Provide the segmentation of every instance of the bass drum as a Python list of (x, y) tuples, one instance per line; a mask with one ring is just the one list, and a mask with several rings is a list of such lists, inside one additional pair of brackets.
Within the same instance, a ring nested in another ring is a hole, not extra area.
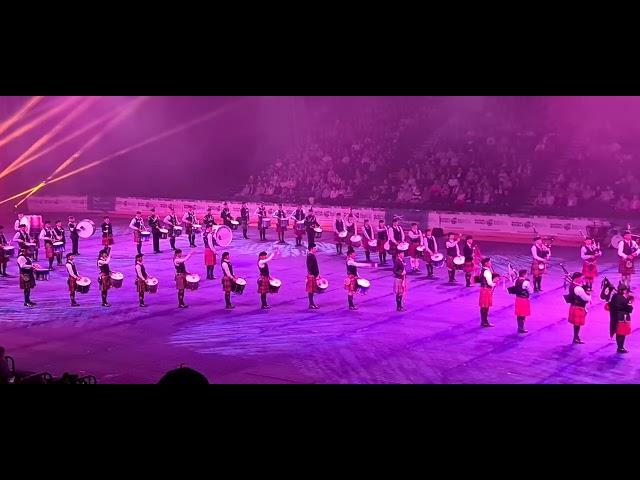
[(78, 234), (80, 238), (89, 238), (95, 233), (96, 229), (95, 224), (91, 219), (85, 219), (77, 223), (77, 228)]
[(214, 238), (217, 245), (224, 248), (230, 245), (232, 241), (233, 235), (231, 228), (225, 225), (213, 225), (212, 228), (213, 239)]
[(621, 235), (617, 234), (611, 238), (610, 247), (614, 249), (617, 249), (621, 241), (623, 241), (623, 237)]

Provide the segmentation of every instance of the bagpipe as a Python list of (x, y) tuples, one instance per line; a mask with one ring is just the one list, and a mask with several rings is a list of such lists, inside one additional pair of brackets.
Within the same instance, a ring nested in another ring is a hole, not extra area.
[[(560, 267), (562, 268), (564, 281), (563, 290), (566, 290), (569, 286), (574, 285), (578, 285), (574, 281), (570, 273), (562, 263), (560, 263)], [(572, 304), (573, 296), (572, 292), (567, 293), (562, 296), (567, 304)], [(580, 285), (585, 291), (585, 293), (591, 294), (591, 288), (587, 285)]]
[(516, 281), (518, 277), (518, 273), (514, 270), (510, 262), (508, 262), (508, 276), (511, 282), (511, 286), (506, 288), (509, 294), (514, 294), (514, 295), (518, 293), (518, 289), (515, 284)]

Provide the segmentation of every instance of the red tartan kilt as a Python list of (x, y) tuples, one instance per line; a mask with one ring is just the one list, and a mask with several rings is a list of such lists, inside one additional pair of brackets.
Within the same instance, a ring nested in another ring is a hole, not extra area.
[(194, 233), (191, 225), (186, 225), (185, 227), (185, 231), (186, 235), (192, 235)]
[(469, 262), (465, 262), (463, 266), (463, 270), (465, 274), (469, 273), (473, 273), (475, 268), (474, 265), (473, 261)]
[(492, 306), (492, 302), (493, 294), (492, 288), (480, 288), (479, 305), (482, 308), (487, 308)]
[(145, 293), (147, 290), (145, 281), (139, 278), (136, 278), (135, 282), (136, 290), (137, 293)]
[(348, 294), (355, 294), (357, 289), (357, 279), (358, 277), (351, 275), (350, 275), (345, 278), (344, 283), (344, 287)]
[(207, 266), (215, 266), (217, 257), (215, 252), (208, 248), (205, 248), (205, 252), (204, 257), (206, 267)]
[(431, 264), (433, 263), (431, 258), (431, 254), (429, 253), (425, 250), (423, 255), (425, 263), (427, 264)]
[(186, 274), (182, 273), (178, 274), (177, 273), (175, 277), (176, 285), (176, 289), (179, 290), (185, 290), (186, 286)]
[(74, 293), (76, 290), (76, 279), (72, 277), (68, 277), (68, 282), (69, 291), (70, 293)]
[(316, 280), (315, 276), (311, 275), (307, 275), (306, 278), (305, 287), (306, 293), (315, 293), (316, 287)]
[(366, 253), (371, 251), (371, 247), (369, 245), (369, 241), (366, 237), (362, 236), (362, 247)]
[(576, 326), (581, 326), (585, 324), (586, 315), (586, 311), (584, 307), (578, 307), (574, 305), (571, 305), (569, 311), (568, 322)]
[(631, 322), (629, 321), (618, 321), (617, 323), (616, 330), (616, 334), (626, 336), (631, 334)]
[(102, 245), (105, 246), (113, 245), (114, 243), (113, 236), (109, 236), (107, 237), (103, 237), (102, 240)]
[(627, 261), (623, 259), (620, 259), (619, 266), (619, 273), (622, 275), (630, 275), (635, 273), (635, 268), (633, 260), (632, 262), (632, 266), (627, 268), (626, 263)]
[(343, 238), (339, 237), (337, 233), (334, 232), (334, 239), (335, 243), (343, 243), (347, 241), (347, 237)]
[(24, 290), (27, 289), (31, 289), (35, 288), (36, 285), (35, 276), (34, 274), (23, 274), (21, 273), (19, 277), (19, 281), (20, 289)]
[(406, 278), (404, 279), (394, 278), (393, 291), (394, 294), (399, 295), (403, 295), (406, 293), (407, 289), (407, 283)]
[(419, 245), (419, 243), (409, 242), (409, 246), (407, 251), (407, 255), (414, 258), (417, 258), (417, 250), (416, 250)]
[(585, 278), (590, 279), (595, 279), (598, 273), (597, 266), (595, 262), (585, 262), (587, 261), (583, 262), (583, 266), (582, 273)]
[(530, 299), (516, 296), (515, 303), (515, 316), (530, 316)]
[(305, 228), (301, 229), (295, 228), (297, 229), (294, 229), (296, 237), (298, 238), (302, 238), (303, 237), (305, 233)]
[(456, 269), (456, 265), (454, 263), (454, 257), (448, 256), (447, 255), (446, 262), (447, 269), (451, 270), (455, 270)]
[(377, 249), (379, 253), (385, 253), (386, 251), (384, 247), (386, 240), (382, 240), (378, 239), (377, 242)]
[(260, 276), (258, 280), (258, 293), (260, 294), (264, 294), (269, 293), (270, 282), (270, 278), (265, 276)]
[(395, 256), (397, 253), (397, 244), (390, 242), (389, 254), (392, 256)]
[(279, 233), (284, 232), (288, 229), (285, 227), (280, 226), (279, 221), (276, 225), (276, 231)]
[(539, 264), (543, 262), (535, 261), (533, 261), (531, 269), (531, 272), (533, 276), (540, 276), (546, 273), (546, 272), (548, 268), (546, 265), (545, 268), (541, 270), (539, 268)]
[(138, 243), (141, 242), (141, 232), (136, 230), (133, 233), (133, 241), (134, 243)]
[(232, 288), (234, 284), (235, 283), (233, 277), (223, 276), (222, 279), (222, 287), (224, 292), (226, 293), (230, 293), (232, 292)]
[(53, 246), (50, 242), (46, 242), (45, 245), (45, 257), (48, 259), (50, 259), (54, 257), (54, 253)]
[(101, 290), (102, 291), (106, 291), (110, 289), (111, 285), (111, 279), (110, 275), (102, 273), (101, 272), (98, 279)]

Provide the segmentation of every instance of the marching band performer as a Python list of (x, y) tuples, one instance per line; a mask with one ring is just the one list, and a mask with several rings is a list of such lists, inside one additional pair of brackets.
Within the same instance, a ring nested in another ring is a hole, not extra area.
[(294, 228), (296, 239), (296, 246), (302, 246), (302, 239), (305, 232), (305, 228), (304, 223), (300, 224), (299, 222), (304, 222), (306, 216), (302, 207), (300, 204), (297, 209), (293, 213), (292, 211), (291, 217), (294, 223)]
[(412, 221), (411, 228), (407, 233), (409, 241), (409, 248), (407, 253), (410, 258), (411, 272), (419, 272), (419, 259), (417, 247), (423, 245), (423, 237), (422, 232), (418, 228), (418, 224)]
[(18, 213), (17, 215), (17, 219), (14, 224), (14, 229), (17, 233), (20, 229), (21, 225), (25, 225), (27, 228), (27, 232), (29, 229), (29, 225), (27, 217), (25, 217), (23, 213)]
[(233, 309), (234, 307), (231, 302), (231, 294), (233, 287), (237, 280), (237, 278), (234, 274), (232, 265), (230, 259), (230, 252), (223, 252), (222, 257), (221, 267), (223, 272), (222, 284), (223, 290), (225, 294), (225, 309)]
[(351, 208), (344, 221), (345, 226), (347, 234), (347, 245), (352, 247), (351, 241), (351, 237), (357, 235), (357, 222), (355, 217)]
[(145, 267), (143, 263), (143, 254), (137, 254), (135, 258), (135, 267), (136, 279), (135, 283), (137, 292), (139, 297), (139, 307), (146, 307), (145, 300), (145, 293), (147, 288), (146, 281), (149, 277), (146, 271)]
[(620, 283), (631, 289), (631, 276), (635, 271), (634, 263), (635, 259), (640, 253), (640, 248), (636, 242), (632, 238), (632, 233), (628, 230), (624, 232), (623, 239), (618, 246), (618, 256), (620, 257), (619, 266), (619, 271), (621, 275)]
[(317, 249), (315, 244), (311, 243), (309, 246), (306, 261), (307, 270), (306, 285), (306, 291), (308, 295), (309, 303), (309, 309), (318, 309), (319, 307), (315, 304), (314, 295), (316, 290), (317, 282), (320, 278), (320, 273), (316, 255)]
[(345, 236), (344, 238), (339, 235), (346, 232), (345, 225), (340, 212), (338, 212), (335, 219), (334, 224), (334, 236), (336, 248), (337, 255), (342, 255), (342, 247)]
[(371, 261), (370, 257), (371, 249), (369, 242), (375, 239), (373, 229), (370, 224), (368, 219), (364, 219), (364, 223), (362, 229), (363, 242), (363, 246), (367, 262)]
[(463, 268), (464, 274), (465, 272), (466, 287), (471, 287), (471, 278), (473, 274), (474, 270), (474, 252), (473, 237), (469, 235), (465, 237), (465, 242), (462, 248), (462, 253), (465, 258), (465, 262)]
[(521, 269), (518, 273), (518, 277), (515, 282), (514, 285), (510, 291), (515, 294), (515, 314), (517, 319), (518, 333), (527, 333), (528, 331), (525, 327), (525, 321), (527, 316), (530, 316), (530, 296), (532, 292), (531, 284), (527, 278), (528, 270), (526, 269)]
[(278, 243), (285, 243), (285, 239), (284, 239), (287, 226), (282, 225), (281, 220), (288, 218), (283, 208), (283, 204), (279, 204), (279, 208), (274, 212), (272, 216), (276, 219), (276, 229), (278, 236)]
[(189, 240), (190, 247), (196, 247), (195, 241), (196, 235), (194, 230), (193, 225), (197, 225), (197, 218), (194, 211), (194, 207), (192, 205), (182, 217), (182, 221), (185, 225), (185, 230)]
[(243, 238), (247, 239), (249, 238), (247, 234), (249, 222), (249, 210), (247, 207), (246, 202), (242, 202), (242, 205), (240, 211), (240, 221), (242, 229), (243, 234)]
[(305, 219), (305, 227), (307, 235), (308, 245), (315, 244), (315, 239), (316, 233), (314, 229), (320, 226), (317, 220), (312, 207), (311, 207)]
[(189, 252), (186, 257), (182, 257), (182, 249), (175, 249), (173, 263), (176, 270), (176, 274), (175, 278), (178, 295), (178, 308), (185, 308), (189, 307), (185, 304), (184, 300), (186, 285), (186, 278), (187, 274), (185, 261), (186, 263), (194, 252)]
[(163, 221), (166, 227), (169, 231), (169, 238), (171, 249), (175, 251), (176, 247), (175, 248), (176, 233), (174, 227), (178, 226), (179, 224), (177, 216), (176, 216), (174, 207), (171, 206), (170, 209), (169, 214), (166, 215)]
[(142, 232), (146, 230), (143, 220), (141, 211), (137, 211), (135, 217), (130, 221), (129, 228), (133, 230), (133, 241), (136, 245), (138, 254), (142, 253)]
[(79, 233), (77, 229), (77, 224), (74, 216), (68, 216), (68, 227), (72, 244), (72, 251), (71, 253), (75, 256), (79, 256), (79, 251), (78, 253), (79, 245)]
[(404, 251), (398, 251), (394, 260), (394, 265), (393, 272), (394, 278), (393, 291), (396, 296), (396, 303), (397, 311), (401, 312), (407, 310), (403, 305), (403, 297), (407, 290), (406, 268), (404, 262)]
[[(65, 231), (62, 225), (62, 220), (57, 220), (54, 228), (53, 229), (55, 238), (57, 242), (62, 242), (65, 247), (66, 245), (66, 240)], [(62, 266), (62, 259), (63, 253), (61, 252), (56, 253), (57, 263), (58, 266)]]
[(576, 272), (571, 275), (572, 283), (569, 288), (569, 293), (567, 297), (570, 304), (568, 319), (568, 322), (572, 324), (574, 332), (573, 341), (574, 344), (583, 344), (584, 342), (580, 339), (579, 334), (581, 326), (585, 324), (585, 321), (587, 312), (585, 307), (591, 300), (591, 295), (586, 291), (583, 285), (582, 273)]
[(17, 263), (19, 268), (19, 281), (20, 289), (22, 289), (24, 294), (24, 306), (28, 307), (32, 307), (36, 305), (36, 303), (31, 301), (30, 296), (30, 292), (36, 285), (34, 270), (36, 269), (36, 266), (28, 256), (28, 248), (24, 247), (21, 247), (20, 254), (17, 259)]
[(101, 226), (102, 236), (102, 245), (108, 248), (115, 243), (114, 241), (112, 225), (108, 216), (104, 216), (103, 222)]
[(9, 246), (7, 240), (3, 232), (4, 227), (0, 224), (0, 276), (7, 277), (6, 269), (9, 259), (4, 249), (5, 246)]
[(585, 285), (588, 285), (592, 290), (593, 283), (597, 275), (597, 268), (596, 261), (602, 254), (599, 248), (596, 248), (592, 238), (584, 238), (584, 245), (581, 247), (580, 254), (583, 261), (583, 267), (582, 271)]
[(261, 302), (261, 309), (267, 309), (271, 308), (267, 301), (267, 295), (270, 291), (270, 282), (271, 280), (268, 262), (272, 260), (276, 257), (277, 249), (269, 255), (264, 251), (260, 252), (258, 262), (258, 268), (260, 276), (258, 280), (258, 293), (260, 294)]
[(428, 277), (432, 278), (434, 273), (433, 266), (433, 262), (431, 258), (434, 254), (438, 253), (437, 243), (436, 239), (432, 234), (432, 229), (428, 228), (425, 232), (424, 240), (425, 252), (425, 262), (427, 267)]
[(212, 212), (212, 207), (208, 207), (206, 215), (203, 218), (203, 226), (206, 230), (208, 226), (216, 225), (216, 222), (214, 216)]
[(77, 288), (76, 283), (80, 277), (78, 273), (77, 268), (74, 262), (74, 257), (73, 253), (68, 253), (66, 256), (66, 268), (68, 275), (68, 279), (67, 281), (69, 289), (69, 293), (72, 307), (80, 306), (76, 301), (75, 296)]
[(55, 235), (53, 230), (51, 227), (51, 223), (47, 219), (44, 229), (40, 233), (39, 237), (44, 243), (45, 255), (49, 263), (49, 270), (54, 271), (53, 264), (55, 257), (53, 247), (53, 243), (55, 240)]
[(479, 302), (481, 321), (481, 327), (494, 327), (495, 325), (489, 322), (488, 317), (490, 307), (492, 306), (493, 290), (496, 285), (499, 278), (499, 274), (493, 273), (490, 258), (484, 258), (481, 262), (481, 280)]
[(221, 212), (221, 217), (223, 224), (229, 227), (230, 228), (232, 227), (231, 220), (233, 219), (227, 202), (223, 202), (223, 208)]
[(548, 262), (551, 257), (550, 247), (544, 244), (542, 239), (539, 235), (534, 238), (534, 243), (531, 249), (531, 254), (533, 258), (531, 271), (533, 276), (534, 284), (534, 292), (542, 291), (541, 285), (542, 277), (547, 271)]
[(259, 206), (255, 212), (258, 218), (258, 222), (257, 226), (259, 231), (260, 239), (262, 241), (266, 241), (266, 229), (263, 224), (263, 219), (267, 218), (267, 211), (264, 202), (260, 202)]
[(215, 238), (212, 229), (212, 225), (209, 225), (203, 235), (203, 242), (205, 247), (204, 254), (205, 265), (207, 270), (207, 279), (212, 280), (216, 278), (215, 275), (214, 270), (216, 262)]
[(616, 336), (617, 349), (617, 353), (628, 353), (624, 346), (625, 339), (631, 332), (631, 320), (630, 315), (633, 310), (633, 299), (628, 288), (622, 285), (613, 296), (608, 304), (610, 316), (610, 337)]
[(398, 244), (405, 241), (405, 236), (404, 231), (399, 224), (399, 217), (394, 216), (392, 221), (392, 225), (390, 229), (389, 241), (390, 245), (390, 254), (394, 260), (398, 250)]
[(352, 247), (348, 247), (347, 253), (346, 264), (347, 276), (344, 282), (345, 290), (347, 291), (349, 310), (357, 310), (357, 307), (354, 302), (354, 295), (358, 289), (357, 279), (359, 278), (357, 268), (362, 267), (377, 267), (377, 264), (360, 263), (355, 261), (355, 251)]
[(389, 232), (385, 224), (384, 220), (380, 219), (376, 234), (377, 236), (377, 244), (379, 259), (381, 264), (386, 264), (387, 262), (386, 258), (387, 252), (385, 246), (389, 240)]
[(161, 221), (159, 217), (156, 213), (155, 208), (151, 208), (151, 214), (148, 218), (148, 224), (151, 229), (153, 244), (153, 249), (155, 254), (162, 253), (160, 250), (160, 235)]
[(109, 264), (111, 260), (111, 250), (109, 249), (104, 249), (99, 252), (99, 256), (97, 261), (97, 265), (99, 269), (99, 277), (98, 281), (100, 286), (102, 302), (102, 307), (111, 307), (107, 300), (108, 292), (111, 287), (111, 273)]
[(26, 246), (27, 243), (31, 243), (31, 238), (27, 231), (27, 226), (23, 224), (19, 225), (19, 229), (14, 236), (13, 242), (17, 243), (18, 248), (20, 252), (23, 248), (27, 248), (26, 250), (28, 253), (28, 249)]
[(448, 239), (445, 244), (447, 258), (446, 262), (449, 276), (449, 283), (455, 283), (456, 266), (454, 262), (454, 258), (460, 255), (459, 243), (455, 233), (450, 232), (448, 235)]

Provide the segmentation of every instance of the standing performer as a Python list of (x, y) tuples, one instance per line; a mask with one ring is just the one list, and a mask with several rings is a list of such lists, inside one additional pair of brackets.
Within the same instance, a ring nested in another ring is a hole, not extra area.
[(316, 255), (317, 249), (315, 244), (311, 243), (309, 246), (306, 261), (307, 270), (306, 285), (306, 291), (308, 295), (309, 303), (309, 309), (316, 309), (320, 308), (315, 304), (314, 298), (314, 294), (316, 290), (317, 282), (320, 278), (320, 273)]
[(27, 228), (27, 233), (29, 229), (29, 225), (28, 218), (25, 217), (23, 213), (18, 213), (17, 215), (17, 219), (14, 224), (14, 229), (17, 233), (20, 229), (21, 225), (25, 225)]
[(102, 245), (108, 248), (115, 243), (114, 241), (112, 225), (108, 216), (105, 216), (103, 220), (104, 220), (101, 226), (102, 236)]
[(4, 247), (9, 245), (3, 231), (4, 227), (0, 224), (0, 276), (7, 277), (6, 268), (9, 260), (9, 256), (5, 253)]
[(185, 230), (189, 240), (190, 247), (196, 247), (195, 241), (196, 237), (195, 231), (193, 227), (195, 223), (197, 226), (197, 218), (194, 211), (194, 207), (192, 205), (182, 217), (182, 221), (185, 225)]
[(509, 292), (515, 294), (515, 314), (517, 319), (518, 333), (527, 333), (528, 331), (525, 327), (525, 321), (527, 316), (530, 316), (530, 295), (532, 292), (531, 284), (527, 278), (528, 270), (526, 269), (522, 269), (518, 271), (518, 276), (512, 288), (511, 286)]
[(39, 237), (44, 243), (45, 255), (49, 263), (49, 270), (54, 271), (53, 264), (55, 257), (53, 247), (53, 243), (55, 240), (55, 233), (51, 227), (51, 223), (47, 220), (44, 228), (40, 233)]
[(137, 254), (135, 258), (135, 265), (136, 279), (135, 283), (137, 292), (139, 297), (139, 307), (146, 307), (144, 299), (145, 299), (145, 293), (147, 288), (146, 281), (149, 277), (146, 271), (145, 267), (143, 263), (143, 254)]
[(431, 278), (435, 275), (434, 274), (432, 256), (438, 252), (437, 243), (436, 238), (432, 234), (432, 229), (428, 228), (425, 232), (424, 242), (425, 250), (425, 262), (427, 267), (428, 277)]
[(259, 253), (258, 267), (260, 275), (258, 282), (258, 292), (261, 298), (261, 309), (269, 309), (270, 307), (267, 303), (267, 295), (270, 290), (270, 280), (271, 280), (268, 262), (275, 258), (277, 250), (267, 256), (267, 252), (263, 251)]
[(551, 254), (550, 247), (544, 244), (542, 239), (539, 235), (534, 238), (534, 244), (531, 248), (531, 254), (533, 258), (532, 269), (531, 268), (534, 282), (534, 292), (542, 291), (541, 285), (542, 275), (546, 273), (549, 259), (551, 258)]
[(247, 234), (249, 222), (250, 221), (249, 214), (249, 210), (247, 207), (246, 202), (242, 202), (242, 204), (240, 212), (240, 221), (243, 233), (243, 238), (247, 239), (249, 238)]
[(337, 255), (342, 255), (342, 246), (345, 236), (342, 237), (339, 235), (344, 233), (342, 232), (346, 232), (344, 222), (341, 217), (341, 213), (337, 212), (334, 224), (334, 236), (336, 247)]
[(369, 244), (369, 242), (375, 239), (373, 229), (370, 224), (368, 219), (364, 219), (364, 223), (362, 228), (363, 244), (366, 259), (367, 263), (371, 261), (370, 255), (371, 251), (371, 247)]
[(394, 267), (393, 271), (394, 277), (394, 282), (393, 291), (396, 296), (396, 301), (397, 311), (401, 312), (407, 310), (403, 305), (403, 297), (407, 290), (406, 268), (404, 262), (404, 251), (398, 251), (394, 260)]
[(471, 235), (466, 236), (465, 243), (462, 249), (462, 253), (465, 257), (465, 261), (463, 269), (465, 274), (466, 287), (471, 287), (471, 278), (473, 274), (474, 270), (474, 250), (473, 239)]
[(68, 216), (68, 227), (72, 244), (72, 253), (75, 257), (79, 256), (78, 248), (79, 242), (79, 234), (77, 228), (77, 224), (74, 216)]
[(591, 300), (591, 296), (589, 292), (584, 289), (583, 284), (582, 273), (578, 272), (572, 273), (572, 283), (569, 288), (569, 293), (567, 296), (570, 306), (568, 318), (568, 322), (572, 324), (574, 329), (573, 344), (583, 344), (584, 342), (580, 339), (579, 334), (581, 326), (585, 324), (585, 321), (587, 312), (585, 307)]
[(349, 213), (346, 217), (344, 222), (347, 233), (347, 247), (352, 246), (351, 241), (351, 237), (357, 235), (357, 222), (351, 208)]
[(74, 257), (73, 253), (68, 253), (66, 256), (66, 268), (68, 275), (68, 281), (69, 293), (72, 307), (80, 306), (78, 302), (77, 304), (75, 297), (76, 291), (76, 282), (80, 277), (78, 273), (77, 268), (74, 262)]
[(456, 266), (454, 262), (454, 258), (460, 255), (459, 243), (457, 239), (455, 233), (450, 232), (448, 235), (448, 239), (445, 244), (447, 258), (446, 261), (449, 277), (449, 283), (455, 283)]
[(203, 242), (205, 247), (204, 254), (204, 258), (205, 264), (207, 271), (207, 279), (212, 280), (216, 278), (215, 276), (214, 269), (216, 262), (215, 238), (212, 230), (212, 226), (210, 224), (203, 235)]
[(285, 243), (285, 238), (284, 240), (286, 228), (287, 227), (280, 223), (282, 219), (288, 218), (283, 208), (283, 204), (279, 204), (279, 208), (274, 212), (272, 216), (276, 219), (276, 230), (278, 235), (278, 239), (279, 243)]
[(404, 231), (399, 224), (399, 219), (397, 216), (393, 216), (392, 225), (390, 230), (392, 234), (389, 236), (390, 248), (390, 254), (394, 260), (398, 250), (398, 244), (405, 241), (405, 236)]
[[(66, 240), (65, 231), (62, 225), (62, 221), (58, 220), (53, 228), (55, 240), (57, 242), (62, 242), (64, 247), (66, 245)], [(62, 266), (62, 259), (63, 253), (61, 252), (56, 253), (57, 262), (57, 266)]]
[(411, 224), (411, 228), (408, 232), (409, 245), (408, 254), (410, 258), (411, 272), (419, 272), (419, 253), (417, 247), (423, 245), (423, 237), (422, 232), (418, 229), (418, 225), (415, 221)]
[(221, 217), (223, 224), (231, 228), (232, 226), (231, 222), (232, 218), (231, 212), (227, 202), (223, 202), (223, 208), (221, 212)]
[(634, 264), (636, 256), (640, 255), (640, 248), (636, 242), (632, 239), (632, 235), (630, 231), (625, 231), (623, 237), (623, 241), (620, 242), (618, 246), (618, 256), (620, 257), (619, 266), (619, 271), (621, 275), (620, 283), (631, 289), (631, 277), (635, 270)]
[(231, 294), (233, 287), (237, 280), (237, 278), (233, 272), (233, 267), (230, 260), (230, 256), (229, 252), (223, 252), (222, 257), (222, 261), (221, 266), (223, 273), (222, 284), (225, 295), (225, 309), (233, 309), (234, 307), (231, 302)]
[(302, 239), (305, 232), (305, 224), (299, 222), (304, 222), (306, 216), (302, 207), (300, 204), (297, 209), (292, 213), (291, 217), (294, 222), (294, 230), (296, 238), (296, 246), (302, 246)]
[(148, 223), (151, 230), (153, 242), (153, 246), (154, 254), (162, 253), (160, 250), (160, 235), (161, 221), (159, 217), (156, 213), (155, 208), (151, 208), (151, 214), (148, 218)]
[(36, 267), (28, 255), (28, 249), (24, 247), (21, 247), (20, 254), (17, 259), (17, 263), (19, 268), (19, 281), (20, 289), (22, 289), (24, 294), (24, 306), (28, 307), (32, 307), (36, 305), (36, 303), (31, 301), (30, 296), (30, 292), (36, 285), (34, 271)]
[(481, 327), (494, 327), (495, 325), (489, 322), (488, 317), (490, 307), (492, 306), (493, 290), (497, 283), (499, 275), (493, 273), (490, 258), (484, 258), (481, 262), (481, 280), (479, 301), (481, 321)]
[(350, 246), (347, 251), (346, 265), (347, 275), (344, 282), (344, 287), (347, 292), (349, 309), (352, 310), (357, 310), (357, 307), (354, 302), (354, 295), (358, 289), (357, 279), (359, 278), (357, 268), (360, 267), (377, 267), (377, 264), (360, 263), (355, 261), (355, 250)]
[(315, 239), (316, 233), (314, 229), (320, 226), (317, 220), (312, 207), (311, 207), (305, 219), (305, 227), (307, 235), (308, 245), (308, 249), (310, 244), (315, 244)]
[(389, 241), (389, 232), (385, 224), (384, 220), (379, 220), (379, 223), (376, 234), (377, 236), (377, 244), (379, 259), (381, 264), (386, 264), (387, 262), (386, 258), (388, 245)]
[(175, 213), (174, 207), (170, 207), (170, 211), (168, 215), (166, 215), (163, 221), (166, 227), (169, 231), (169, 237), (171, 249), (175, 251), (176, 247), (175, 248), (176, 230), (173, 228), (179, 225), (178, 219)]
[(28, 253), (28, 247), (26, 247), (26, 243), (31, 243), (31, 238), (27, 231), (27, 225), (21, 224), (18, 231), (13, 238), (13, 242), (17, 243), (18, 248), (20, 251), (24, 248), (27, 248)]
[(146, 230), (143, 220), (141, 211), (137, 211), (136, 216), (132, 219), (130, 223), (129, 228), (133, 230), (133, 241), (136, 245), (138, 254), (142, 253), (142, 232)]
[(262, 241), (266, 241), (266, 229), (263, 225), (263, 221), (267, 216), (267, 211), (265, 205), (264, 207), (264, 202), (260, 202), (260, 204), (255, 213), (256, 213), (258, 222), (257, 226), (259, 231), (260, 239)]
[(633, 299), (627, 287), (621, 286), (613, 296), (608, 304), (610, 316), (610, 337), (616, 336), (617, 350), (618, 353), (628, 353), (624, 346), (625, 339), (631, 332), (631, 320), (630, 315), (633, 310)]
[(592, 289), (594, 281), (597, 275), (597, 268), (596, 261), (602, 254), (598, 246), (594, 245), (594, 242), (592, 238), (584, 238), (584, 245), (581, 247), (580, 254), (583, 261), (583, 267), (582, 271), (585, 285)]
[(98, 281), (100, 286), (102, 303), (102, 307), (111, 307), (107, 300), (108, 292), (111, 287), (111, 273), (109, 264), (111, 260), (111, 252), (109, 246), (108, 249), (104, 249), (99, 252), (99, 256), (97, 261), (97, 265), (99, 269), (99, 277)]
[(214, 216), (212, 212), (212, 207), (208, 207), (206, 215), (203, 218), (203, 226), (205, 230), (210, 226), (212, 226), (217, 224), (215, 220)]
[(185, 308), (189, 307), (185, 304), (184, 300), (186, 285), (186, 280), (187, 272), (185, 263), (191, 256), (194, 252), (191, 252), (185, 257), (182, 256), (182, 249), (176, 249), (174, 253), (174, 257), (173, 261), (176, 272), (175, 280), (176, 282), (176, 287), (178, 291), (178, 308)]

